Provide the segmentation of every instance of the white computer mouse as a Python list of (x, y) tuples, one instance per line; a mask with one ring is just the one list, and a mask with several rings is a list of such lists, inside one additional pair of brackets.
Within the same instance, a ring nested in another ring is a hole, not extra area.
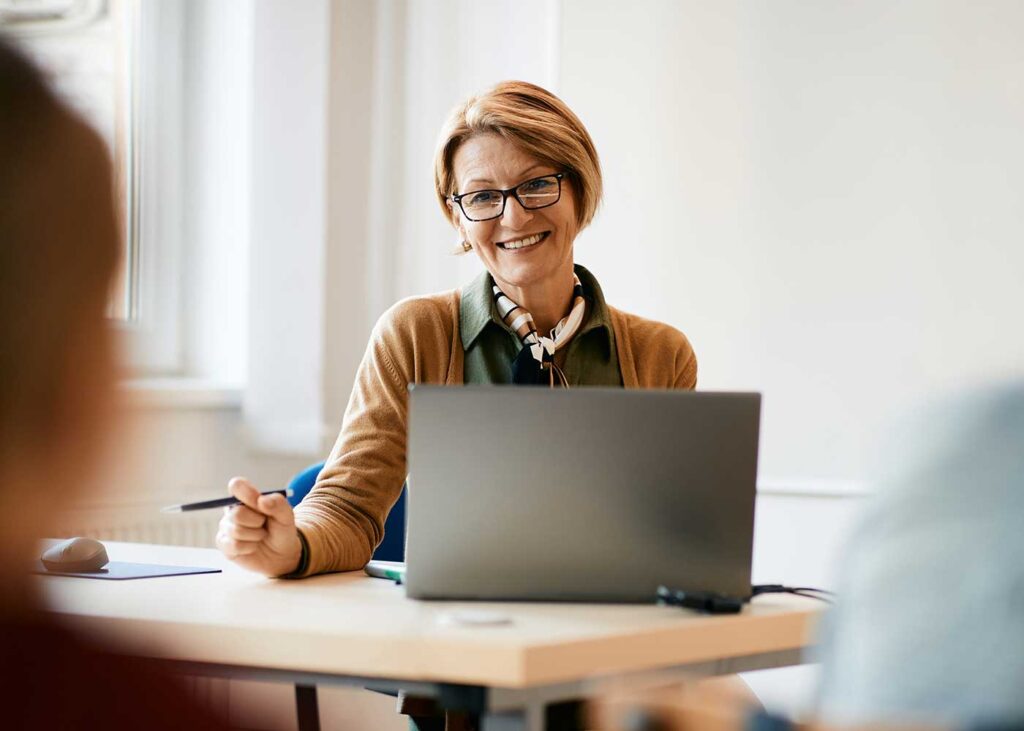
[(89, 572), (101, 570), (109, 561), (105, 547), (99, 540), (83, 537), (75, 537), (59, 542), (42, 553), (41, 560), (45, 568), (50, 571), (69, 572)]

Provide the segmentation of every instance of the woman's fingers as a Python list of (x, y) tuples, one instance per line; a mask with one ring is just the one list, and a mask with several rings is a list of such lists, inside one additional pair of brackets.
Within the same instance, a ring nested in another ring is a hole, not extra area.
[(242, 542), (260, 542), (267, 538), (268, 533), (265, 528), (252, 528), (239, 525), (237, 523), (231, 525), (225, 532), (228, 538)]
[(286, 498), (282, 495), (272, 495), (260, 497), (260, 508), (267, 516), (266, 528), (268, 532), (268, 547), (275, 552), (284, 555), (292, 554), (297, 548), (301, 551), (301, 546), (297, 545), (298, 540), (295, 525), (294, 513)]
[(278, 494), (259, 496), (258, 503), (258, 507), (261, 512), (273, 521), (284, 527), (293, 527), (295, 523), (293, 510), (284, 495)]
[(231, 518), (233, 522), (245, 527), (254, 528), (264, 527), (267, 517), (264, 513), (254, 510), (244, 505), (229, 507), (226, 512)]
[(294, 514), (285, 496), (278, 494), (262, 496), (256, 486), (244, 478), (236, 477), (229, 482), (229, 492), (242, 503), (226, 509), (218, 528), (216, 545), (228, 559), (235, 561), (244, 567), (271, 576), (280, 576), (294, 571), (300, 563), (302, 548), (295, 526)]
[(232, 538), (223, 530), (218, 532), (216, 539), (216, 545), (228, 559), (236, 559), (256, 552), (259, 546), (259, 542), (245, 541), (240, 541)]
[(243, 477), (233, 477), (229, 482), (228, 489), (229, 493), (237, 499), (244, 505), (260, 513), (258, 503), (260, 496), (260, 492), (253, 484)]
[(262, 495), (254, 485), (244, 478), (235, 476), (229, 483), (229, 492), (241, 502), (243, 506), (235, 507), (236, 521), (249, 527), (262, 527), (264, 515), (281, 526), (290, 527), (294, 526), (294, 515), (292, 509), (285, 496), (280, 494)]
[(219, 524), (216, 539), (217, 546), (230, 558), (250, 553), (257, 548), (259, 543), (267, 538), (267, 531), (263, 524), (267, 521), (266, 517), (243, 506), (238, 506), (226, 511)]

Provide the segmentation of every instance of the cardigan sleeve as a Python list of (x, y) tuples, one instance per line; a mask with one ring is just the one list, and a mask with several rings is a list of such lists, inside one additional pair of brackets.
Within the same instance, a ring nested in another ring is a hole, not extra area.
[(674, 371), (676, 375), (673, 388), (691, 390), (696, 390), (698, 372), (697, 359), (693, 349), (685, 335), (680, 334), (683, 342), (679, 343), (679, 349), (675, 358)]
[(698, 371), (697, 360), (693, 347), (685, 334), (670, 325), (610, 308), (616, 333), (616, 341), (624, 385), (628, 388), (696, 389)]
[(387, 514), (398, 499), (407, 475), (406, 446), (408, 385), (412, 383), (445, 383), (451, 358), (452, 324), (448, 310), (433, 298), (416, 298), (399, 302), (381, 317), (374, 329), (356, 377), (339, 436), (311, 492), (295, 510), (296, 525), (308, 543), (308, 560), (302, 575), (362, 569), (383, 537), (384, 524)]

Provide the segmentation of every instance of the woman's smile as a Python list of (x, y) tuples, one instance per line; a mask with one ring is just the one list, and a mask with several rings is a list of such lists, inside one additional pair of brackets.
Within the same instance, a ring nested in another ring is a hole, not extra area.
[(509, 253), (524, 253), (528, 250), (534, 248), (548, 238), (550, 232), (546, 231), (503, 241), (496, 242), (497, 247)]

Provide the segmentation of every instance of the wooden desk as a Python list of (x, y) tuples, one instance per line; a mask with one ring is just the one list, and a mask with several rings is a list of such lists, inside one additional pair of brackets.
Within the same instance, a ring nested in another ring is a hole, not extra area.
[[(69, 623), (144, 655), (167, 659), (191, 673), (282, 680), (306, 687), (324, 683), (367, 685), (437, 697), (443, 705), (483, 713), (485, 729), (542, 729), (544, 706), (561, 700), (583, 698), (608, 679), (668, 674), (711, 675), (798, 664), (822, 605), (800, 597), (759, 597), (738, 616), (710, 617), (659, 606), (526, 603), (423, 602), (406, 599), (400, 586), (356, 572), (292, 581), (267, 579), (235, 567), (214, 550), (110, 542), (107, 547), (111, 560), (224, 568), (224, 573), (125, 581), (105, 581), (59, 577), (37, 578), (47, 605)], [(451, 623), (452, 614), (461, 610), (487, 610), (509, 617), (511, 624), (479, 628)]]

